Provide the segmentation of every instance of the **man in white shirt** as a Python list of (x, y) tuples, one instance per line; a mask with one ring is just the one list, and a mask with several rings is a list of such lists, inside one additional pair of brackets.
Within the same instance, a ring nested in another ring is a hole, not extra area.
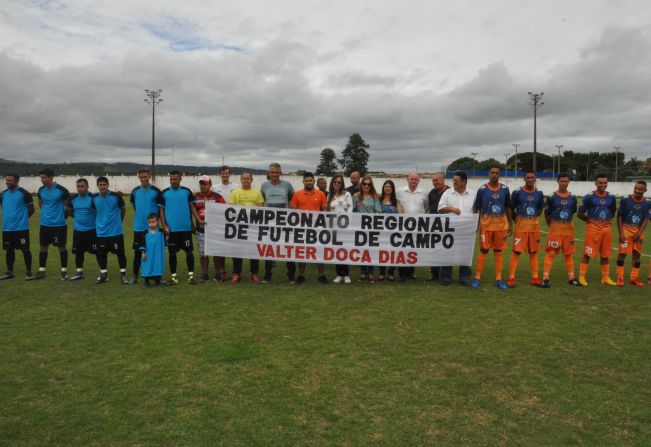
[(220, 170), (220, 174), (221, 182), (216, 183), (214, 187), (213, 185), (212, 191), (220, 194), (224, 199), (227, 204), (229, 200), (232, 191), (240, 187), (240, 185), (236, 183), (231, 183), (230, 180), (231, 172), (229, 166), (222, 166)]
[[(438, 206), (438, 213), (451, 213), (459, 215), (464, 214), (473, 214), (473, 207), (476, 196), (476, 192), (467, 188), (467, 174), (461, 170), (454, 173), (453, 182), (453, 188), (447, 189), (441, 197)], [(471, 266), (460, 266), (459, 271), (460, 281), (462, 285), (469, 286), (471, 279)], [(452, 280), (452, 266), (445, 266), (440, 269), (441, 283), (444, 285), (450, 285)]]
[[(427, 213), (429, 201), (428, 193), (418, 186), (420, 181), (419, 173), (414, 172), (410, 172), (407, 177), (408, 185), (398, 189), (396, 193), (397, 198), (401, 203), (406, 214), (422, 214)], [(399, 267), (400, 281), (405, 282), (409, 279), (415, 279), (415, 267)]]

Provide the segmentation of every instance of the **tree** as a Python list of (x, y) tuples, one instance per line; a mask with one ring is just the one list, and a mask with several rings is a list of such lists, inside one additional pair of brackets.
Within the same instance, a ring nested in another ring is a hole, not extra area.
[(367, 173), (367, 167), (369, 156), (367, 149), (371, 148), (364, 140), (359, 133), (354, 133), (349, 138), (349, 140), (345, 148), (342, 152), (342, 158), (338, 159), (338, 162), (344, 172), (345, 176), (349, 176), (352, 172), (357, 171), (363, 176)]
[(318, 175), (333, 176), (336, 172), (337, 168), (335, 160), (336, 156), (335, 151), (330, 148), (324, 148), (321, 152), (319, 165), (316, 168), (315, 174)]

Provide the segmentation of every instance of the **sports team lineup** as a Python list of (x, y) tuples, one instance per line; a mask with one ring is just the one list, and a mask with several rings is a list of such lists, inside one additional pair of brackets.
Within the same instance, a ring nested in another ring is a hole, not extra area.
[[(116, 255), (121, 284), (156, 287), (203, 283), (211, 281), (237, 285), (243, 278), (243, 258), (233, 257), (229, 274), (225, 257), (206, 254), (206, 204), (213, 203), (335, 213), (342, 216), (350, 213), (478, 215), (479, 250), (474, 265), (431, 266), (429, 279), (447, 286), (453, 283), (453, 267), (458, 267), (457, 282), (471, 288), (484, 287), (484, 268), (489, 257), (494, 261), (494, 281), (485, 282), (505, 291), (523, 284), (544, 288), (565, 284), (578, 287), (589, 287), (586, 277), (589, 268), (600, 269), (602, 285), (619, 287), (651, 285), (651, 264), (643, 253), (644, 234), (651, 215), (651, 202), (646, 200), (647, 184), (642, 180), (631, 183), (631, 193), (619, 200), (608, 192), (608, 176), (598, 173), (594, 179), (594, 190), (582, 197), (572, 195), (570, 174), (560, 173), (557, 178), (557, 190), (547, 197), (536, 186), (537, 177), (533, 171), (525, 170), (524, 183), (512, 191), (500, 181), (500, 167), (491, 168), (486, 182), (475, 191), (469, 189), (467, 173), (457, 170), (449, 187), (442, 172), (432, 176), (433, 189), (427, 191), (419, 186), (420, 176), (416, 173), (408, 174), (406, 186), (397, 189), (392, 179), (375, 186), (372, 177), (353, 172), (345, 179), (343, 175), (334, 175), (329, 182), (308, 172), (303, 175), (303, 188), (295, 190), (291, 183), (281, 179), (281, 165), (271, 162), (266, 180), (259, 189), (252, 187), (253, 174), (244, 170), (239, 177), (239, 183), (231, 182), (230, 167), (223, 166), (215, 185), (209, 176), (200, 176), (197, 192), (182, 184), (182, 174), (178, 171), (169, 172), (169, 185), (161, 190), (152, 184), (150, 170), (142, 167), (137, 173), (139, 185), (131, 191), (127, 204), (121, 194), (110, 190), (109, 178), (100, 176), (96, 180), (97, 193), (92, 193), (87, 179), (78, 177), (74, 194), (55, 181), (55, 173), (47, 167), (39, 172), (42, 185), (35, 197), (20, 186), (20, 176), (11, 172), (4, 175), (6, 188), (0, 195), (3, 247), (5, 251), (6, 269), (0, 280), (15, 279), (16, 251), (23, 255), (26, 281), (45, 280), (49, 246), (54, 246), (59, 253), (61, 281), (80, 281), (85, 279), (84, 268), (90, 254), (96, 259), (100, 273), (94, 281), (101, 285), (109, 280), (109, 255)], [(407, 282), (415, 278), (415, 267), (361, 265), (354, 274), (350, 263), (335, 264), (335, 277), (330, 281), (326, 276), (324, 263), (315, 263), (319, 283), (350, 284), (353, 280), (361, 282), (394, 281)], [(293, 258), (284, 262), (268, 258), (260, 251), (260, 259), (249, 259), (249, 280), (256, 285), (272, 283), (274, 270), (282, 270), (289, 283), (304, 284), (306, 268), (311, 264)], [(133, 209), (133, 236), (131, 268), (127, 269), (124, 222), (127, 206)], [(30, 218), (36, 211), (39, 207), (38, 269), (34, 272), (30, 237)], [(567, 271), (567, 278), (550, 278), (550, 272), (556, 255), (560, 255)], [(527, 254), (532, 277), (525, 279), (517, 275), (520, 256)], [(74, 273), (68, 270), (68, 220), (73, 226), (71, 246), (75, 268)], [(184, 252), (188, 278), (177, 275), (178, 254)], [(586, 226), (583, 240), (577, 240), (574, 226), (578, 223)], [(503, 279), (504, 253), (511, 251), (507, 277)], [(200, 273), (195, 271), (194, 242), (198, 247)], [(615, 255), (615, 277), (611, 276), (611, 258)], [(545, 219), (547, 231), (541, 231), (541, 219)]]

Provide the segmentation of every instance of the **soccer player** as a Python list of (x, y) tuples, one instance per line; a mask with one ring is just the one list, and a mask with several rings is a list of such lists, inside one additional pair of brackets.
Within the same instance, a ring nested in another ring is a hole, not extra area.
[(96, 228), (98, 248), (97, 257), (100, 268), (100, 274), (96, 281), (99, 284), (108, 281), (108, 252), (112, 253), (117, 256), (120, 272), (120, 279), (122, 284), (129, 284), (126, 275), (126, 260), (122, 222), (125, 215), (125, 204), (120, 194), (109, 190), (109, 182), (108, 178), (101, 176), (97, 178), (98, 194), (92, 198), (92, 202), (96, 211)]
[[(231, 172), (230, 167), (225, 165), (220, 168), (220, 182), (213, 186), (212, 190), (222, 196), (224, 200), (228, 203), (232, 192), (241, 186), (239, 184), (230, 182)], [(220, 267), (221, 274), (221, 278), (215, 277), (215, 281), (227, 281), (228, 277), (225, 266), (225, 257), (217, 257), (217, 261)]]
[(537, 252), (540, 248), (540, 232), (539, 217), (545, 206), (543, 191), (536, 190), (536, 175), (533, 170), (527, 169), (524, 176), (525, 184), (512, 192), (511, 199), (511, 208), (515, 220), (512, 253), (507, 286), (511, 288), (516, 286), (515, 276), (520, 255), (526, 250), (529, 254), (530, 269), (532, 278), (531, 286), (541, 286), (538, 273), (539, 263)]
[(512, 233), (512, 215), (509, 188), (499, 182), (500, 168), (494, 165), (489, 171), (489, 182), (479, 188), (473, 208), (475, 213), (480, 213), (479, 225), (480, 229), (480, 251), (477, 262), (475, 277), (470, 285), (476, 289), (480, 284), (480, 279), (486, 260), (487, 255), (492, 248), (495, 259), (496, 286), (503, 290), (509, 289), (501, 279), (503, 263), (503, 251), (507, 245), (507, 240)]
[[(261, 191), (264, 198), (266, 207), (281, 208), (288, 208), (290, 200), (292, 199), (294, 192), (293, 186), (288, 182), (280, 179), (281, 171), (281, 166), (277, 163), (271, 163), (269, 166), (268, 176), (270, 180), (262, 184)], [(264, 260), (265, 270), (263, 282), (270, 282), (272, 278), (272, 272), (274, 261), (270, 260)], [(290, 282), (293, 282), (295, 278), (296, 263), (291, 261), (286, 263), (287, 272), (287, 276)]]
[[(205, 211), (206, 203), (211, 202), (224, 204), (226, 200), (220, 195), (212, 190), (212, 182), (210, 177), (206, 175), (199, 176), (199, 186), (200, 190), (194, 194), (194, 205), (201, 220), (197, 220), (195, 223), (197, 243), (198, 247), (202, 272), (201, 277), (201, 282), (205, 282), (209, 280), (208, 270), (209, 266), (209, 257), (205, 255), (205, 227), (203, 222), (205, 222)], [(215, 281), (219, 281), (221, 278), (223, 262), (219, 262), (218, 257), (214, 256), (213, 261), (215, 269)]]
[(142, 260), (142, 275), (144, 279), (144, 283), (143, 287), (149, 287), (151, 279), (157, 287), (163, 285), (162, 278), (165, 272), (165, 250), (166, 244), (165, 235), (159, 226), (159, 215), (156, 213), (150, 213), (147, 218), (148, 229), (143, 232), (143, 237), (139, 238), (141, 245), (139, 248)]
[(66, 248), (67, 238), (67, 224), (65, 214), (65, 205), (70, 198), (70, 194), (66, 188), (54, 182), (54, 172), (49, 168), (43, 168), (39, 173), (43, 185), (38, 191), (38, 200), (41, 211), (40, 216), (40, 228), (39, 241), (40, 245), (39, 262), (39, 269), (34, 279), (44, 279), (48, 254), (48, 246), (53, 245), (57, 247), (59, 251), (61, 268), (61, 280), (68, 280), (67, 269), (68, 253)]
[(619, 236), (619, 242), (617, 264), (616, 270), (617, 274), (617, 286), (624, 286), (624, 262), (627, 254), (632, 253), (632, 267), (630, 277), (630, 284), (642, 287), (644, 284), (638, 279), (644, 234), (648, 221), (651, 216), (651, 203), (645, 200), (644, 195), (647, 190), (647, 185), (645, 181), (640, 180), (635, 183), (633, 194), (626, 197), (621, 200), (617, 213), (617, 224)]
[(549, 230), (545, 250), (546, 254), (543, 264), (543, 278), (541, 288), (551, 288), (549, 276), (554, 256), (559, 252), (563, 254), (568, 276), (569, 284), (573, 286), (580, 286), (575, 277), (573, 256), (576, 250), (573, 222), (573, 216), (577, 211), (577, 198), (568, 191), (570, 180), (570, 174), (562, 173), (557, 176), (558, 189), (546, 200), (545, 217)]
[(206, 224), (204, 220), (200, 217), (194, 204), (194, 195), (190, 189), (181, 185), (182, 177), (181, 172), (177, 170), (172, 170), (169, 175), (170, 186), (162, 191), (159, 201), (162, 226), (168, 237), (169, 264), (171, 273), (170, 285), (178, 285), (177, 272), (177, 252), (181, 250), (185, 251), (188, 274), (188, 284), (193, 285), (197, 284), (194, 275), (194, 264), (191, 215), (195, 217), (196, 221)]
[(13, 271), (15, 260), (15, 250), (17, 249), (22, 251), (26, 269), (25, 280), (30, 280), (34, 279), (32, 272), (32, 256), (29, 245), (29, 218), (35, 211), (31, 194), (27, 191), (19, 186), (19, 182), (20, 178), (18, 174), (12, 173), (5, 176), (5, 180), (7, 189), (0, 194), (0, 209), (2, 209), (2, 231), (3, 247), (6, 252), (6, 257), (7, 271), (4, 275), (0, 276), (0, 280), (6, 280), (14, 277)]
[(87, 252), (96, 255), (98, 251), (98, 244), (96, 230), (96, 211), (93, 202), (93, 194), (89, 192), (89, 186), (88, 182), (85, 178), (81, 178), (76, 181), (77, 194), (72, 195), (67, 208), (68, 215), (73, 217), (73, 239), (72, 252), (75, 256), (76, 273), (68, 279), (71, 281), (76, 281), (84, 279), (83, 269), (84, 263), (84, 254)]
[[(326, 210), (328, 205), (326, 197), (324, 193), (315, 187), (315, 182), (314, 175), (310, 172), (306, 172), (303, 176), (303, 182), (304, 188), (295, 192), (290, 202), (290, 208), (301, 210), (322, 211)], [(300, 284), (305, 282), (305, 275), (304, 277), (306, 263), (299, 263), (298, 270), (298, 275), (295, 283)], [(325, 275), (325, 269), (323, 264), (317, 264), (319, 275), (318, 281), (321, 283), (327, 283), (327, 279)]]
[(140, 184), (131, 191), (130, 202), (134, 211), (133, 226), (134, 234), (132, 247), (134, 251), (132, 277), (129, 281), (130, 286), (137, 284), (142, 256), (140, 249), (143, 243), (142, 239), (147, 231), (148, 225), (148, 216), (152, 213), (159, 213), (158, 203), (161, 192), (158, 188), (150, 184), (151, 178), (151, 173), (149, 168), (144, 167), (138, 170), (137, 174)]
[[(251, 187), (252, 181), (252, 172), (245, 171), (240, 174), (241, 187), (234, 190), (230, 196), (229, 203), (242, 206), (264, 206), (264, 198), (260, 190)], [(233, 276), (230, 282), (233, 285), (237, 284), (241, 279), (242, 266), (243, 262), (242, 258), (233, 258)], [(261, 282), (257, 274), (259, 270), (259, 259), (251, 259), (250, 263), (251, 281), (258, 286)]]
[(601, 284), (615, 286), (616, 282), (609, 277), (609, 258), (612, 254), (612, 220), (616, 212), (616, 198), (607, 192), (608, 180), (606, 174), (598, 174), (595, 179), (596, 190), (585, 195), (578, 211), (578, 217), (587, 223), (585, 232), (584, 253), (580, 266), (578, 283), (582, 286), (587, 286), (588, 282), (585, 277), (590, 259), (599, 255), (601, 267)]

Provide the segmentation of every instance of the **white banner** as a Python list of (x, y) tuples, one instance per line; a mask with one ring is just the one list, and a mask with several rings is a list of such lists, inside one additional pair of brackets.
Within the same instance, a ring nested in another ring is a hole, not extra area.
[(206, 203), (205, 255), (316, 263), (386, 266), (452, 266), (472, 264), (478, 215), (428, 214), (374, 214), (360, 213), (344, 214), (261, 207), (245, 207), (212, 203)]

